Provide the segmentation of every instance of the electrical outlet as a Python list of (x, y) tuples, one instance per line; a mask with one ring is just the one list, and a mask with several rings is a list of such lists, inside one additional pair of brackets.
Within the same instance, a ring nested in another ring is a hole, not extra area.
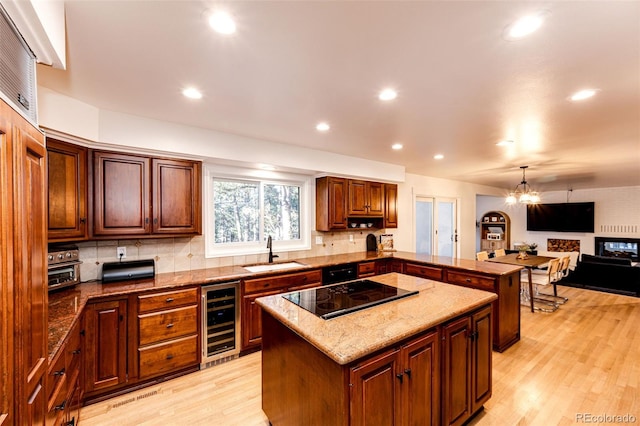
[(353, 234), (349, 234), (349, 241), (352, 242), (354, 241), (354, 237)]
[(321, 236), (316, 236), (315, 241), (316, 245), (320, 245), (323, 244), (323, 237)]
[(117, 247), (117, 251), (116, 255), (118, 259), (122, 259), (126, 258), (126, 247)]

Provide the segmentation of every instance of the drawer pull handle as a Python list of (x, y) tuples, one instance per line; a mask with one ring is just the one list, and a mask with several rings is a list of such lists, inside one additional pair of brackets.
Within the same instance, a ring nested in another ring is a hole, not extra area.
[(466, 282), (469, 282), (470, 284), (471, 280), (470, 278), (466, 278)]
[(173, 359), (173, 355), (172, 354), (168, 354), (166, 357), (167, 360), (169, 360)]
[(166, 301), (166, 303), (171, 303), (175, 300), (172, 298), (167, 298)]
[(54, 410), (59, 411), (63, 411), (65, 408), (66, 404), (66, 400), (61, 403), (61, 404), (54, 407)]
[(62, 370), (55, 371), (53, 372), (53, 376), (63, 376), (65, 373), (65, 368), (60, 369)]
[(166, 325), (166, 328), (171, 328), (175, 325), (172, 323), (170, 323)]
[(75, 349), (77, 350), (72, 351), (72, 355), (78, 355), (82, 352), (81, 351), (80, 349)]

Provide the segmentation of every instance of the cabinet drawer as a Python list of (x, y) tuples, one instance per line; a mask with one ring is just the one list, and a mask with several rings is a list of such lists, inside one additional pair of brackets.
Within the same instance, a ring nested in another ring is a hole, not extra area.
[(158, 293), (148, 294), (138, 296), (139, 312), (146, 312), (161, 309), (167, 309), (175, 307), (198, 303), (198, 293), (196, 287), (188, 289)]
[(178, 369), (194, 365), (198, 363), (197, 345), (197, 336), (193, 335), (160, 344), (139, 348), (139, 376), (141, 379), (170, 372)]
[(67, 376), (67, 371), (65, 365), (65, 358), (63, 353), (60, 353), (54, 361), (52, 365), (49, 366), (47, 383), (48, 411), (56, 411), (54, 407), (58, 406), (63, 403), (66, 397), (67, 389), (67, 384), (66, 380)]
[(494, 291), (495, 280), (487, 277), (469, 274), (450, 271), (447, 271), (447, 280), (449, 283), (462, 285), (490, 291)]
[(375, 275), (376, 271), (376, 263), (374, 262), (366, 262), (362, 263), (359, 263), (357, 267), (358, 269), (358, 277), (362, 277)]
[(443, 280), (443, 269), (435, 267), (415, 264), (406, 263), (405, 268), (405, 273), (409, 275), (416, 276), (423, 278), (431, 279), (441, 281)]
[(244, 280), (244, 288), (245, 294), (260, 292), (277, 290), (280, 289), (285, 292), (287, 288), (305, 286), (314, 283), (321, 283), (322, 277), (321, 270), (317, 270), (307, 271), (303, 272), (256, 279)]
[(197, 306), (189, 306), (155, 313), (139, 315), (139, 344), (144, 345), (196, 333), (197, 331)]

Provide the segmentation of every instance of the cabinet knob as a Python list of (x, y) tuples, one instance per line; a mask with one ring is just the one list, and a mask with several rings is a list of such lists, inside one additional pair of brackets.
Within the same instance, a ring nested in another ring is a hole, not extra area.
[(61, 404), (54, 407), (54, 410), (57, 411), (63, 411), (65, 408), (66, 404), (66, 400), (61, 403)]
[(168, 329), (173, 327), (175, 325), (172, 323), (170, 323), (166, 325), (166, 329), (167, 327)]
[(63, 376), (65, 373), (65, 368), (60, 369), (62, 370), (55, 371), (52, 373), (54, 377), (55, 376)]
[(173, 355), (172, 354), (168, 354), (166, 357), (167, 360), (169, 360), (173, 359)]
[(166, 301), (166, 303), (171, 303), (175, 300), (172, 298), (167, 298)]

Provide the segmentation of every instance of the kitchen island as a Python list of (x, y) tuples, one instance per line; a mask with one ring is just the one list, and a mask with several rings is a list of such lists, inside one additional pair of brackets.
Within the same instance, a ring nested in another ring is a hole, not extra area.
[(262, 325), (263, 329), (262, 375), (263, 409), (273, 425), (443, 424), (462, 424), (478, 411), (491, 395), (491, 305), (497, 296), (493, 293), (395, 273), (371, 277), (376, 282), (411, 291), (418, 290), (417, 294), (327, 320), (320, 318), (279, 295), (264, 297), (257, 300), (263, 311)]

